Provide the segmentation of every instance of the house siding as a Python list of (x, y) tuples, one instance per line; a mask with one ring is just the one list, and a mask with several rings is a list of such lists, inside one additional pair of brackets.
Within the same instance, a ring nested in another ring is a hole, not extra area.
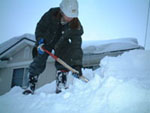
[[(33, 47), (28, 45), (13, 54), (12, 55), (10, 58), (10, 59), (6, 64), (1, 67), (3, 68), (0, 68), (0, 95), (2, 95), (9, 91), (10, 89), (11, 91), (11, 89), (13, 74), (14, 69), (24, 68), (28, 68), (30, 64), (32, 61), (32, 49)], [(49, 83), (53, 81), (54, 79), (55, 81), (56, 69), (54, 64), (54, 60), (51, 59), (53, 58), (48, 58), (47, 62), (46, 66), (47, 65), (45, 70), (44, 71), (40, 76), (38, 81), (36, 89), (37, 88), (38, 88), (46, 84), (47, 83)]]
[(56, 76), (56, 69), (54, 63), (55, 62), (47, 62), (47, 64), (45, 65), (47, 65), (45, 70), (44, 71), (39, 77), (38, 84), (37, 83), (37, 88), (41, 87), (42, 86), (55, 80)]
[(0, 71), (0, 95), (1, 95), (9, 91), (11, 88), (12, 74), (12, 68), (1, 68)]
[(32, 60), (32, 51), (33, 47), (29, 46), (24, 47), (26, 48), (19, 49), (21, 50), (16, 53), (17, 54), (12, 55), (10, 61), (8, 63), (10, 64), (15, 63), (21, 62), (25, 61), (23, 62)]

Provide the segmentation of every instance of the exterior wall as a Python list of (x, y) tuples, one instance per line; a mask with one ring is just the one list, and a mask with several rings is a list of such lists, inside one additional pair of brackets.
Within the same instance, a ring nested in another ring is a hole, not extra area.
[(0, 71), (0, 95), (1, 95), (7, 92), (11, 89), (11, 85), (12, 75), (11, 77), (12, 69), (10, 68), (1, 68)]
[(95, 68), (99, 67), (100, 61), (106, 56), (110, 56), (115, 57), (122, 54), (124, 51), (118, 51), (116, 52), (109, 52), (97, 54), (84, 54), (83, 59), (83, 66), (84, 68), (88, 67), (86, 68), (90, 68), (97, 69)]
[[(22, 49), (13, 55), (11, 56), (11, 60), (6, 63), (5, 66), (1, 66), (4, 68), (0, 68), (0, 95), (2, 95), (7, 92), (11, 89), (12, 80), (13, 76), (13, 71), (14, 69), (23, 68), (28, 68), (30, 64), (32, 61), (32, 46), (26, 46), (26, 47)], [(49, 83), (53, 81), (54, 79), (55, 81), (56, 69), (54, 65), (54, 60), (51, 59), (53, 58), (48, 58), (47, 65), (45, 71), (40, 75), (39, 80), (37, 85), (37, 89), (38, 88), (46, 84), (47, 83)]]
[[(19, 68), (26, 68), (28, 67), (30, 62), (31, 62), (32, 58), (31, 52), (32, 48), (31, 46), (26, 46), (26, 47), (22, 49), (18, 52), (11, 56), (10, 61), (6, 62), (4, 66), (3, 64), (3, 68), (0, 68), (0, 95), (1, 95), (7, 92), (11, 89), (12, 80), (13, 76), (13, 70)], [(25, 65), (26, 60), (27, 62)]]
[(18, 63), (19, 62), (32, 60), (32, 48), (34, 47), (29, 46), (25, 46), (27, 47), (23, 48), (15, 54), (11, 56), (11, 60), (7, 63), (13, 64), (11, 63)]
[[(7, 92), (10, 91), (12, 82), (13, 74), (13, 70), (15, 69), (22, 68), (26, 68), (29, 66), (27, 65), (21, 65), (23, 66), (18, 66), (3, 68), (0, 69), (0, 95), (2, 95)], [(54, 62), (47, 62), (47, 65), (45, 71), (39, 76), (38, 85), (37, 83), (37, 88), (38, 88), (44, 85), (53, 81), (54, 79), (55, 81), (56, 75), (56, 69), (54, 65)]]
[(42, 86), (55, 80), (56, 76), (56, 69), (54, 63), (55, 62), (47, 62), (47, 65), (45, 71), (39, 76), (38, 85), (37, 83), (37, 88), (41, 87)]

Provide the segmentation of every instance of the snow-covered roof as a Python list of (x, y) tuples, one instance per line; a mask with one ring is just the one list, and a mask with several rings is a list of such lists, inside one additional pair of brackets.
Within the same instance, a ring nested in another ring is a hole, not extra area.
[(136, 38), (121, 38), (119, 39), (108, 40), (104, 40), (88, 41), (83, 41), (82, 47), (85, 54), (93, 54), (102, 53), (116, 51), (127, 50), (139, 48), (143, 48), (142, 46), (138, 45), (138, 42)]
[(30, 34), (24, 34), (24, 35), (12, 38), (9, 40), (1, 44), (0, 45), (0, 55), (1, 55), (6, 52), (14, 46), (23, 40), (28, 40), (34, 42), (35, 38), (34, 35)]
[[(83, 52), (86, 54), (93, 54), (109, 52), (114, 51), (118, 51), (131, 49), (142, 48), (139, 44), (138, 46), (138, 42), (136, 38), (119, 38), (121, 39), (105, 40), (99, 40), (93, 41), (95, 40), (91, 41), (93, 40), (87, 41), (83, 41), (82, 46)], [(13, 38), (1, 44), (0, 45), (0, 55), (1, 55), (6, 52), (14, 46), (19, 43), (23, 40), (28, 40), (34, 42), (35, 42), (35, 35), (31, 34), (24, 34), (24, 35), (16, 37)]]

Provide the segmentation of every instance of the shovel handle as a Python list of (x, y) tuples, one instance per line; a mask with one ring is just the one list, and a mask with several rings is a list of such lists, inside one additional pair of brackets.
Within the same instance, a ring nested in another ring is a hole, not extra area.
[(54, 59), (61, 64), (66, 68), (74, 73), (80, 74), (79, 73), (78, 71), (74, 69), (62, 60), (58, 57), (53, 54), (49, 51), (44, 48), (43, 46), (42, 49)]

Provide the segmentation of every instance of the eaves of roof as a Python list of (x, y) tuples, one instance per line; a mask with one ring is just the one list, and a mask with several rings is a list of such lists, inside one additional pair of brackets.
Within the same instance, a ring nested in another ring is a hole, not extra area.
[(8, 50), (15, 46), (19, 43), (24, 40), (27, 40), (32, 42), (35, 43), (35, 41), (25, 37), (22, 38), (12, 45), (10, 46), (6, 49), (0, 53), (0, 56), (7, 52)]

